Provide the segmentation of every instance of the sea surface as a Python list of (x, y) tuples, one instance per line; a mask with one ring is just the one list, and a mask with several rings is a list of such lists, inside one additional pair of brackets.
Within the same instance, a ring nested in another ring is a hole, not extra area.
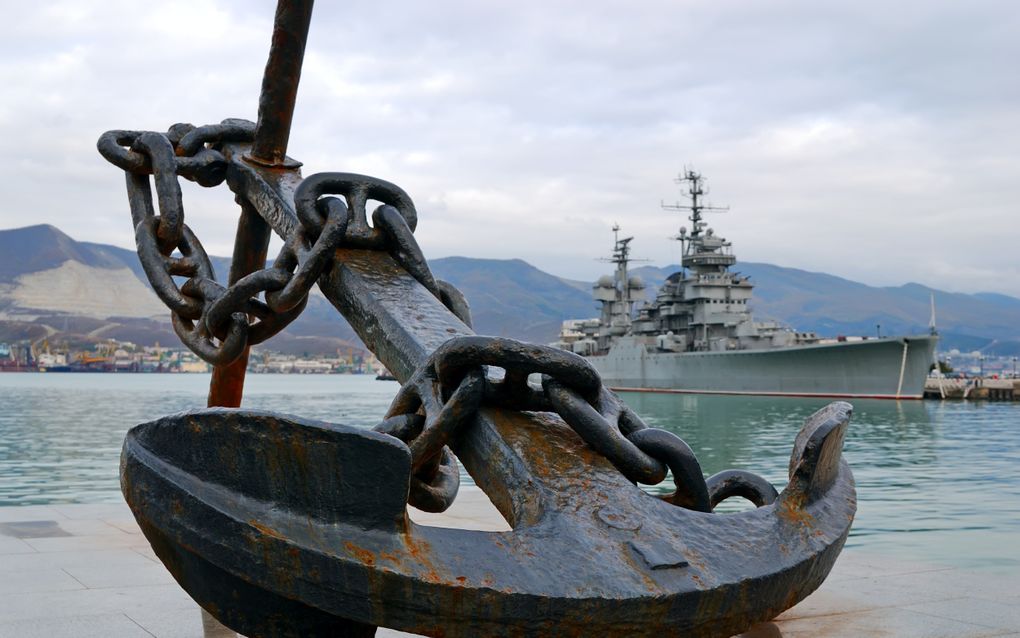
[[(1020, 568), (1020, 403), (944, 402), (857, 400), (845, 450), (857, 482), (859, 510), (847, 545), (910, 560), (1012, 574)], [(118, 464), (123, 435), (131, 426), (171, 413), (204, 407), (209, 375), (0, 373), (0, 506), (60, 503), (95, 503), (119, 501)], [(624, 398), (649, 425), (675, 431), (694, 449), (707, 475), (729, 467), (757, 471), (782, 489), (794, 438), (804, 420), (828, 401), (815, 399), (652, 394), (624, 394)], [(327, 375), (250, 375), (246, 384), (245, 406), (369, 428), (378, 422), (399, 386), (367, 376)]]

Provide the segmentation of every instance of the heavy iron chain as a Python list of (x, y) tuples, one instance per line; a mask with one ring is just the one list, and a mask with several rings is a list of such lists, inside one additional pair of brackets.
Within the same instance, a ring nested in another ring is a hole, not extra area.
[[(307, 303), (309, 290), (330, 266), (337, 247), (384, 249), (470, 327), (470, 312), (463, 296), (454, 286), (434, 278), (413, 235), (417, 217), (413, 202), (402, 189), (384, 180), (349, 173), (326, 173), (307, 177), (295, 192), (298, 231), (288, 238), (272, 266), (249, 274), (226, 288), (217, 283), (208, 255), (185, 221), (179, 176), (212, 188), (225, 180), (228, 162), (222, 151), (223, 143), (250, 143), (254, 136), (254, 122), (230, 118), (218, 124), (199, 127), (176, 123), (166, 132), (110, 131), (101, 136), (96, 147), (107, 160), (124, 170), (139, 259), (155, 293), (170, 308), (173, 328), (184, 343), (205, 361), (222, 367), (238, 359), (247, 347), (267, 340), (297, 318)], [(369, 198), (383, 202), (372, 214), (373, 226), (367, 224), (366, 207)], [(150, 174), (156, 190), (156, 207), (153, 202)], [(188, 278), (180, 287), (173, 277)]]
[[(694, 511), (711, 512), (718, 503), (733, 496), (742, 496), (759, 507), (774, 502), (778, 495), (774, 487), (759, 475), (739, 470), (726, 470), (705, 479), (695, 454), (679, 436), (665, 430), (648, 427), (618, 396), (603, 385), (597, 372), (586, 359), (564, 350), (495, 337), (470, 336), (453, 338), (440, 346), (401, 388), (383, 420), (374, 430), (395, 436), (408, 443), (411, 453), (412, 476), (408, 502), (425, 511), (442, 512), (454, 501), (460, 481), (456, 461), (446, 444), (469, 424), (484, 404), (519, 410), (556, 412), (590, 447), (604, 456), (632, 482), (653, 485), (665, 480), (667, 468), (672, 472), (675, 490), (663, 499)], [(486, 371), (485, 366), (502, 368), (505, 372), (501, 380)], [(527, 379), (534, 373), (542, 374), (541, 388), (531, 385)]]
[[(191, 350), (213, 365), (226, 365), (237, 359), (247, 346), (258, 344), (279, 332), (299, 315), (317, 278), (330, 266), (337, 247), (384, 250), (467, 325), (472, 325), (466, 300), (455, 287), (434, 277), (414, 237), (417, 215), (410, 197), (399, 187), (379, 179), (348, 173), (322, 173), (303, 179), (294, 196), (299, 229), (286, 241), (272, 266), (249, 274), (226, 288), (216, 282), (211, 262), (197, 237), (185, 223), (179, 176), (210, 188), (225, 181), (228, 163), (222, 144), (252, 142), (255, 125), (247, 120), (229, 119), (218, 124), (199, 127), (177, 123), (166, 132), (110, 131), (99, 138), (98, 149), (107, 160), (125, 171), (139, 259), (156, 294), (170, 308), (174, 330)], [(632, 482), (655, 485), (672, 472), (676, 490), (664, 499), (679, 506), (708, 513), (723, 499), (739, 495), (760, 506), (775, 501), (776, 489), (759, 475), (731, 469), (705, 479), (692, 449), (674, 433), (649, 427), (607, 387), (589, 362), (571, 352), (500, 338), (473, 336), (453, 338), (435, 351), (399, 391), (384, 420), (375, 429), (406, 441), (412, 453), (412, 470), (409, 503), (426, 511), (444, 511), (453, 501), (459, 488), (459, 469), (446, 443), (474, 418), (481, 405), (497, 405), (512, 409), (556, 412), (592, 448), (606, 457)], [(502, 381), (487, 376), (485, 366), (504, 369)], [(369, 226), (366, 208), (369, 199), (383, 202), (373, 212)], [(541, 389), (528, 384), (531, 373), (542, 374)], [(150, 174), (157, 190), (154, 206)], [(188, 278), (180, 287), (173, 277)]]

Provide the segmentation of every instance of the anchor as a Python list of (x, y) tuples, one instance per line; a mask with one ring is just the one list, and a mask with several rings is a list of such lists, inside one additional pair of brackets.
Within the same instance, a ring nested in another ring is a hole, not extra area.
[[(841, 451), (852, 408), (835, 402), (810, 417), (794, 440), (787, 487), (780, 493), (758, 475), (733, 469), (705, 478), (692, 450), (675, 434), (649, 427), (609, 389), (585, 359), (554, 348), (473, 334), (469, 306), (456, 288), (433, 277), (413, 235), (418, 219), (411, 196), (390, 182), (351, 173), (322, 173), (302, 179), (300, 164), (285, 154), (312, 5), (311, 0), (280, 1), (256, 124), (234, 119), (208, 126), (174, 125), (167, 132), (109, 131), (98, 140), (101, 154), (125, 172), (139, 257), (156, 294), (171, 308), (174, 330), (192, 350), (215, 366), (208, 409), (169, 416), (132, 428), (124, 443), (120, 475), (125, 499), (156, 553), (183, 588), (221, 623), (247, 636), (373, 636), (378, 625), (432, 636), (728, 636), (775, 616), (813, 592), (828, 575), (846, 539), (856, 510), (855, 482)], [(297, 318), (315, 284), (402, 384), (389, 410), (372, 430), (239, 408), (248, 350)], [(200, 241), (184, 222), (179, 177), (210, 187), (226, 182), (242, 208), (228, 286), (219, 285)], [(455, 500), (461, 463), (512, 528), (505, 533), (429, 527), (409, 520), (407, 506), (442, 512)], [(713, 512), (721, 500), (747, 498), (757, 507), (735, 513)], [(659, 498), (638, 487), (660, 483), (670, 470), (676, 488)], [(285, 240), (281, 254), (265, 267), (270, 229)]]

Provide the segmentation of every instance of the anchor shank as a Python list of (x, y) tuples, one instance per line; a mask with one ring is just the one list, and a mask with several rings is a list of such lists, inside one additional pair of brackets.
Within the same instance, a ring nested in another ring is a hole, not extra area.
[[(512, 412), (504, 409), (486, 409), (450, 445), (469, 473), (512, 525), (537, 520), (542, 511), (555, 509), (554, 494), (573, 493), (577, 501), (588, 501), (595, 508), (596, 494), (585, 487), (598, 482), (612, 487), (609, 491), (625, 490), (639, 493), (605, 458), (591, 452), (559, 418)], [(472, 335), (472, 331), (384, 250), (339, 249), (333, 266), (317, 282), (324, 295), (347, 319), (364, 343), (402, 383), (441, 345), (453, 337)], [(244, 145), (227, 145), (224, 151), (231, 161), (227, 179), (232, 190), (251, 203), (278, 235), (287, 240), (298, 226), (293, 193), (300, 180), (300, 171), (263, 167), (244, 161)], [(538, 447), (536, 455), (524, 447)]]
[[(512, 526), (537, 522), (543, 511), (555, 509), (555, 498), (570, 494), (580, 502), (594, 497), (580, 483), (612, 485), (611, 490), (638, 491), (605, 459), (590, 452), (579, 438), (554, 415), (525, 414), (505, 409), (486, 408), (450, 444), (463, 465)], [(405, 382), (433, 351), (449, 339), (474, 333), (385, 252), (364, 250), (338, 250), (336, 265), (318, 280), (324, 294), (348, 320), (365, 343), (398, 379)]]

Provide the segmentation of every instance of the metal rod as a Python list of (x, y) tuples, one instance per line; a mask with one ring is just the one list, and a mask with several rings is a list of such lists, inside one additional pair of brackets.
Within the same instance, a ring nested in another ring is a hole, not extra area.
[(250, 159), (263, 165), (276, 166), (284, 165), (305, 48), (314, 0), (280, 0), (277, 6), (271, 48), (264, 74), (259, 103), (258, 118)]
[[(277, 5), (271, 47), (263, 78), (255, 135), (249, 159), (266, 166), (285, 166), (287, 148), (305, 48), (314, 0), (280, 0)], [(230, 284), (265, 266), (271, 228), (246, 200), (239, 200), (242, 210), (235, 241), (229, 277)], [(239, 407), (242, 399), (245, 376), (250, 350), (247, 346), (242, 355), (229, 365), (214, 367), (207, 403), (208, 407)]]
[[(271, 229), (248, 201), (239, 198), (242, 210), (237, 229), (228, 283), (232, 284), (243, 277), (264, 267), (271, 233)], [(214, 367), (207, 402), (208, 407), (240, 407), (250, 349), (246, 347), (242, 355), (229, 365)]]

